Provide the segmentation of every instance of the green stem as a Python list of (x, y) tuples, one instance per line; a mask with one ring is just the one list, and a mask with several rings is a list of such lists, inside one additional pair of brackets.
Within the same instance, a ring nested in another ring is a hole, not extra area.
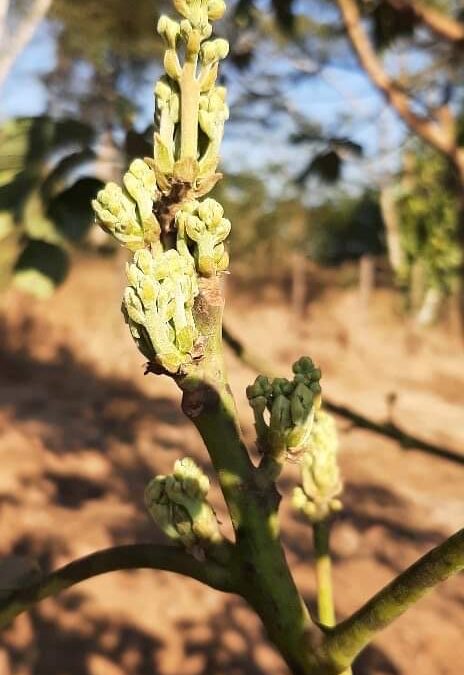
[(439, 583), (464, 569), (464, 528), (417, 561), (378, 593), (350, 617), (328, 632), (324, 645), (324, 650), (341, 669), (350, 665), (356, 656), (369, 644), (379, 631), (385, 628), (421, 598), (428, 593)]
[(181, 116), (181, 146), (180, 159), (192, 158), (196, 161), (198, 154), (198, 122), (200, 95), (200, 84), (196, 77), (196, 70), (197, 64), (196, 59), (187, 60), (183, 68), (180, 80)]
[(227, 383), (222, 354), (222, 321), (223, 299), (218, 279), (200, 279), (201, 292), (195, 304), (195, 323), (206, 340), (204, 356), (179, 383), (183, 391), (183, 409), (201, 434), (215, 469), (229, 510), (236, 535), (238, 563), (241, 575), (239, 592), (252, 606), (261, 618), (271, 639), (278, 648), (295, 675), (306, 675), (313, 672), (313, 651), (311, 641), (323, 636), (312, 623), (307, 609), (297, 589), (289, 569), (279, 537), (277, 512), (280, 498), (273, 482), (265, 481), (253, 465), (242, 441), (234, 400)]
[(169, 571), (196, 579), (211, 587), (224, 592), (236, 592), (236, 587), (230, 571), (211, 561), (201, 562), (177, 547), (148, 544), (134, 544), (101, 550), (70, 563), (45, 577), (38, 583), (19, 589), (0, 602), (0, 628), (4, 628), (18, 615), (45, 598), (56, 595), (60, 592), (85, 580), (108, 572), (143, 568)]
[(330, 530), (330, 525), (327, 519), (313, 524), (313, 531), (315, 558), (315, 565), (317, 588), (318, 616), (320, 621), (323, 625), (331, 627), (335, 625), (335, 615), (332, 584), (332, 574), (329, 544)]

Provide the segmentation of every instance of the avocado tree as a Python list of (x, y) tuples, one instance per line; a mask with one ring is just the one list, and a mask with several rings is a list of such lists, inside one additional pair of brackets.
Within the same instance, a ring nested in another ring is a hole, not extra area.
[[(349, 672), (353, 661), (378, 633), (439, 582), (464, 569), (464, 529), (454, 535), (408, 568), (351, 616), (336, 624), (330, 572), (329, 531), (331, 518), (342, 508), (342, 486), (337, 458), (337, 437), (333, 421), (322, 407), (321, 372), (308, 356), (294, 362), (290, 378), (258, 376), (246, 391), (254, 418), (260, 461), (255, 463), (243, 439), (222, 355), (223, 275), (229, 264), (225, 243), (232, 227), (220, 203), (206, 195), (222, 177), (217, 171), (220, 145), (228, 112), (225, 89), (217, 84), (219, 62), (228, 55), (227, 41), (212, 37), (212, 23), (224, 16), (224, 0), (173, 0), (181, 21), (162, 16), (157, 27), (165, 42), (165, 74), (156, 85), (156, 128), (153, 157), (133, 160), (120, 185), (109, 182), (92, 203), (101, 226), (131, 252), (122, 307), (132, 338), (147, 361), (146, 373), (172, 378), (182, 392), (182, 409), (204, 441), (229, 512), (234, 535), (233, 541), (225, 536), (208, 500), (209, 480), (190, 457), (178, 458), (170, 474), (157, 476), (146, 486), (145, 503), (154, 522), (171, 541), (173, 545), (135, 544), (98, 551), (37, 580), (23, 573), (12, 579), (0, 598), (0, 626), (5, 626), (33, 604), (90, 577), (119, 569), (154, 568), (187, 575), (220, 591), (243, 597), (262, 620), (270, 639), (295, 675), (335, 675)], [(281, 497), (275, 484), (288, 460), (301, 463), (301, 484), (292, 495), (293, 504), (313, 528), (318, 588), (318, 617), (311, 614), (294, 581), (280, 537), (279, 516)]]

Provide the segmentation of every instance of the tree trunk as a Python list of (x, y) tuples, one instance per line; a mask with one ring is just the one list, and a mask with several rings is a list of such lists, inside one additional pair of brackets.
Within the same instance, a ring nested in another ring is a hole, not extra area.
[[(15, 30), (8, 40), (6, 38), (6, 11), (3, 18), (4, 30), (0, 36), (2, 44), (2, 50), (0, 54), (0, 90), (4, 84), (16, 59), (30, 41), (39, 25), (46, 15), (51, 5), (52, 0), (34, 0)], [(1, 11), (4, 12), (5, 5), (2, 2)]]
[(399, 273), (404, 264), (404, 254), (401, 246), (400, 231), (400, 224), (394, 196), (394, 190), (392, 185), (386, 185), (381, 188), (380, 197), (380, 203), (383, 220), (385, 225), (386, 233), (387, 248), (389, 260), (392, 269), (395, 274)]
[(375, 285), (375, 261), (373, 255), (365, 254), (360, 258), (359, 265), (359, 294), (361, 307), (363, 311), (367, 313), (369, 307), (373, 289)]
[(292, 310), (295, 318), (299, 320), (303, 319), (305, 315), (306, 303), (306, 262), (305, 257), (296, 251), (292, 256), (292, 283), (291, 296)]
[(458, 148), (455, 155), (454, 164), (456, 170), (457, 182), (458, 218), (457, 234), (462, 256), (458, 281), (454, 302), (453, 313), (453, 323), (457, 328), (457, 333), (464, 343), (464, 148)]

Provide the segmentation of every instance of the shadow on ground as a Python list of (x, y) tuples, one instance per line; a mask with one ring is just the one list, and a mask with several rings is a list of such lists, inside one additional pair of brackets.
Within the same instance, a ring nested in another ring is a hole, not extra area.
[[(36, 436), (42, 455), (37, 455), (39, 490), (46, 489), (48, 502), (40, 509), (60, 507), (59, 518), (79, 519), (87, 506), (93, 505), (96, 520), (100, 518), (112, 543), (158, 538), (142, 510), (140, 495), (155, 470), (162, 470), (174, 457), (190, 452), (186, 437), (188, 426), (173, 398), (147, 395), (127, 379), (101, 376), (66, 347), (59, 347), (52, 360), (40, 360), (31, 355), (35, 326), (27, 324), (12, 337), (0, 331), (0, 412), (5, 411), (8, 423)], [(1, 675), (179, 675), (285, 675), (285, 667), (266, 645), (260, 625), (240, 600), (223, 596), (212, 608), (208, 604), (210, 595), (198, 595), (198, 602), (205, 602), (200, 618), (182, 618), (184, 600), (173, 593), (172, 602), (161, 604), (155, 602), (163, 584), (156, 572), (136, 591), (147, 603), (139, 610), (153, 615), (156, 626), (150, 631), (118, 609), (98, 611), (98, 602), (90, 602), (88, 594), (77, 590), (36, 608), (0, 637)], [(407, 503), (386, 487), (355, 484), (347, 486), (344, 512), (336, 527), (349, 527), (353, 537), (365, 536), (375, 526), (378, 535), (370, 553), (379, 564), (397, 573), (413, 547), (433, 546), (444, 536), (433, 528), (417, 531), (407, 526)], [(34, 507), (27, 500), (30, 483), (22, 482), (25, 493), (1, 494), (1, 508), (17, 509), (17, 527), (9, 553), (33, 555), (47, 571), (69, 550), (65, 525), (57, 528), (53, 519), (46, 527), (42, 526), (33, 535), (22, 527), (22, 519), (28, 519)], [(398, 675), (402, 673), (380, 649), (372, 646), (358, 659), (354, 675)], [(291, 555), (300, 560), (308, 557), (307, 536), (301, 537), (301, 523), (287, 519), (285, 541)], [(104, 462), (109, 470), (91, 475), (68, 462), (85, 448), (93, 461)], [(104, 520), (114, 501), (132, 506), (132, 515), (119, 523)], [(165, 618), (177, 633), (175, 640), (159, 627)], [(335, 548), (335, 566), (343, 562), (344, 552)], [(164, 653), (174, 644), (178, 653), (174, 660)], [(180, 589), (197, 582), (182, 579), (174, 589)], [(164, 426), (175, 427), (176, 436), (164, 434)], [(136, 579), (133, 573), (125, 573), (126, 579)], [(309, 603), (313, 600), (310, 593), (305, 593)], [(149, 450), (156, 447), (156, 458)], [(89, 527), (89, 519), (81, 527)]]

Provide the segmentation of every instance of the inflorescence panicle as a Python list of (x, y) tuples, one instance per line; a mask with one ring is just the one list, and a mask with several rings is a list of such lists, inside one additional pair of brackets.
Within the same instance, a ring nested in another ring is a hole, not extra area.
[(156, 476), (148, 485), (145, 491), (145, 504), (153, 520), (167, 536), (184, 547), (197, 557), (203, 558), (208, 548), (219, 545), (223, 540), (215, 513), (208, 501), (207, 497), (210, 485), (208, 477), (203, 473), (192, 459), (187, 457), (175, 462), (172, 474)]
[(313, 523), (321, 522), (326, 519), (332, 514), (341, 510), (342, 504), (339, 498), (343, 488), (338, 461), (338, 437), (335, 422), (332, 416), (323, 410), (317, 410), (309, 439), (309, 444), (302, 457), (301, 468), (302, 487), (296, 487), (293, 493), (293, 506)]
[(201, 337), (195, 325), (194, 302), (200, 291), (200, 278), (214, 276), (227, 270), (229, 259), (224, 243), (231, 230), (230, 221), (225, 218), (222, 206), (211, 198), (202, 199), (222, 176), (216, 172), (225, 122), (229, 116), (225, 88), (216, 85), (219, 62), (229, 53), (227, 40), (212, 37), (212, 22), (222, 18), (226, 4), (221, 0), (174, 0), (175, 8), (181, 16), (179, 22), (164, 15), (159, 19), (157, 29), (166, 46), (164, 61), (165, 73), (155, 85), (156, 110), (155, 115), (154, 158), (134, 159), (123, 178), (122, 187), (110, 181), (92, 202), (99, 225), (133, 253), (133, 260), (127, 267), (128, 285), (124, 294), (122, 309), (131, 332), (141, 352), (158, 371), (175, 375), (201, 355)]
[(315, 413), (321, 404), (321, 388), (320, 384), (321, 372), (313, 363), (309, 357), (303, 357), (293, 364), (293, 379), (279, 378), (270, 379), (260, 374), (253, 384), (247, 388), (247, 397), (254, 414), (258, 448), (263, 455), (268, 455), (280, 462), (287, 457), (299, 457), (308, 447)]

